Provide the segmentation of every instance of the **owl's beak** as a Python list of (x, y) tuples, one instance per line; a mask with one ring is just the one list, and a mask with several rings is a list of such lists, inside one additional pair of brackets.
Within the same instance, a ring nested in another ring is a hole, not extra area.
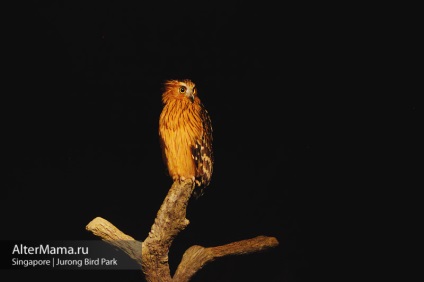
[(188, 96), (188, 97), (193, 104), (194, 101), (194, 96), (191, 92)]

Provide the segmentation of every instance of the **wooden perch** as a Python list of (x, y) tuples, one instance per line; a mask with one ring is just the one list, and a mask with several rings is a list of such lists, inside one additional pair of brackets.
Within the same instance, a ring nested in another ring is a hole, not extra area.
[(168, 256), (169, 250), (174, 238), (178, 235), (179, 232), (185, 229), (189, 222), (186, 218), (186, 213), (187, 205), (194, 188), (193, 182), (189, 179), (184, 181), (175, 181), (168, 193), (157, 214), (156, 218), (146, 239), (142, 242), (136, 240), (132, 237), (123, 233), (111, 223), (100, 217), (93, 219), (86, 227), (86, 229), (110, 244), (122, 250), (139, 263), (147, 281), (150, 282), (182, 282), (189, 281), (197, 271), (201, 269), (205, 264), (212, 261), (217, 258), (230, 255), (238, 255), (261, 251), (277, 246), (278, 242), (276, 238), (272, 237), (261, 236), (220, 246), (207, 248), (195, 245), (187, 249), (173, 277), (171, 277)]

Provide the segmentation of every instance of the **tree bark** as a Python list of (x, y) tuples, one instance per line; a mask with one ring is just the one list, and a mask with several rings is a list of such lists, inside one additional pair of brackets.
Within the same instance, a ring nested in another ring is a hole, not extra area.
[(186, 214), (187, 205), (194, 188), (194, 183), (189, 179), (182, 181), (175, 181), (169, 191), (157, 214), (156, 218), (146, 239), (142, 242), (136, 240), (132, 237), (123, 233), (111, 223), (101, 217), (97, 217), (90, 222), (85, 228), (103, 240), (117, 247), (126, 253), (140, 265), (145, 277), (148, 282), (183, 282), (188, 281), (206, 264), (217, 258), (230, 255), (239, 255), (266, 250), (270, 248), (275, 247), (279, 244), (276, 238), (273, 237), (261, 236), (220, 246), (206, 248), (201, 246), (195, 245), (187, 249), (173, 277), (171, 276), (168, 258), (169, 250), (174, 239), (189, 223)]

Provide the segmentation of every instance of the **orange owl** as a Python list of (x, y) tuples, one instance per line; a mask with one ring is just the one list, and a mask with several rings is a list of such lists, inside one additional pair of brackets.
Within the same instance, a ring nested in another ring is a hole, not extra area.
[(159, 133), (163, 159), (167, 167), (169, 174), (174, 180), (183, 180), (189, 178), (195, 182), (197, 187), (193, 191), (194, 196), (197, 198), (203, 194), (204, 188), (208, 186), (210, 182), (213, 170), (212, 131), (212, 127), (210, 117), (197, 95), (197, 90), (194, 83), (190, 80), (187, 79), (183, 80), (169, 80), (164, 82), (164, 91), (162, 95), (162, 101), (164, 106), (159, 119)]

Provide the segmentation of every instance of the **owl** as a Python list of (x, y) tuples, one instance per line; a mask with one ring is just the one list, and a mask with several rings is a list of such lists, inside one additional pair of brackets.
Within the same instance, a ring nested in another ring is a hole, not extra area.
[(182, 80), (169, 80), (165, 81), (162, 96), (163, 108), (159, 120), (159, 133), (162, 156), (169, 173), (173, 180), (182, 180), (190, 178), (194, 181), (196, 186), (192, 194), (197, 198), (203, 194), (204, 190), (210, 183), (213, 170), (213, 165), (214, 161), (212, 147), (212, 126), (210, 116), (198, 96), (197, 90), (194, 83), (188, 79)]

